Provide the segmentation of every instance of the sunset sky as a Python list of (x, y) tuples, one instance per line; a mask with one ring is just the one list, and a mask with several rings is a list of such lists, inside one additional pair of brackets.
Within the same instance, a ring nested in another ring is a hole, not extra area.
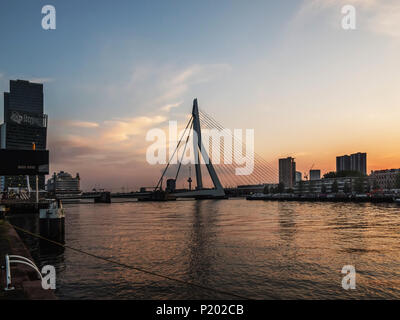
[[(82, 188), (102, 187), (115, 190), (125, 187), (134, 189), (144, 185), (153, 185), (160, 172), (145, 162), (145, 150), (151, 143), (145, 141), (146, 132), (152, 128), (166, 128), (169, 120), (177, 120), (183, 126), (191, 109), (193, 98), (198, 98), (200, 107), (228, 128), (254, 128), (256, 152), (277, 167), (278, 157), (295, 156), (299, 171), (305, 172), (312, 166), (323, 171), (335, 170), (335, 156), (359, 152), (368, 152), (368, 170), (400, 167), (400, 0), (394, 0), (268, 0), (175, 1), (169, 0), (145, 1), (37, 1), (5, 0), (0, 3), (0, 92), (8, 91), (10, 79), (23, 79), (44, 83), (45, 93), (45, 111), (49, 116), (48, 146), (51, 153), (51, 172), (62, 170), (82, 175)], [(57, 11), (57, 30), (46, 31), (41, 28), (41, 7), (47, 4), (53, 4)], [(348, 3), (357, 8), (357, 30), (343, 30), (341, 7)], [(0, 111), (4, 100), (0, 99)]]

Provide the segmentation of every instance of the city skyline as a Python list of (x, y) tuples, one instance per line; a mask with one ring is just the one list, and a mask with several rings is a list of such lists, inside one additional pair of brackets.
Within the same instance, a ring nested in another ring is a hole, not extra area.
[[(8, 120), (4, 124), (0, 124), (0, 148), (15, 149), (31, 149), (31, 144), (35, 144), (35, 148), (43, 149), (43, 143), (40, 139), (47, 139), (46, 134), (39, 139), (37, 133), (31, 131), (44, 125), (45, 133), (47, 130), (47, 115), (44, 114), (43, 103), (43, 84), (35, 83), (20, 79), (16, 80), (10, 80), (10, 92), (4, 92), (4, 118)], [(350, 155), (336, 156), (336, 172), (346, 171), (358, 172), (366, 176), (367, 160), (367, 154), (359, 152)], [(301, 172), (296, 171), (296, 164), (293, 157), (287, 157), (289, 158), (279, 159), (278, 183), (283, 183), (285, 187), (292, 189), (297, 181), (302, 181), (302, 176)], [(315, 164), (313, 164), (309, 171), (309, 180), (319, 180), (321, 176), (321, 169), (316, 169), (312, 170)], [(258, 181), (261, 183), (274, 183), (271, 180), (271, 172), (269, 172), (264, 181)], [(18, 125), (9, 132), (8, 127), (14, 125)], [(308, 181), (308, 173), (304, 172), (304, 179)], [(122, 186), (121, 189), (128, 191), (129, 187)], [(237, 186), (243, 185), (243, 181), (237, 183)], [(1, 181), (1, 189), (6, 188)], [(187, 182), (185, 177), (183, 177), (183, 183)], [(55, 172), (52, 178), (48, 178), (54, 180)], [(64, 175), (64, 170), (59, 172)], [(44, 180), (41, 187), (44, 188)], [(71, 176), (67, 172), (66, 175)], [(15, 186), (21, 185), (17, 183)]]
[[(83, 189), (98, 185), (106, 188), (137, 187), (151, 183), (160, 174), (145, 162), (145, 132), (154, 127), (165, 128), (169, 120), (176, 120), (183, 125), (193, 98), (197, 97), (204, 109), (229, 128), (255, 128), (255, 151), (277, 167), (277, 159), (294, 156), (299, 171), (306, 172), (314, 162), (321, 172), (335, 171), (335, 156), (363, 150), (368, 153), (368, 171), (400, 167), (400, 152), (394, 148), (400, 137), (397, 127), (400, 99), (396, 85), (400, 70), (397, 52), (400, 44), (400, 23), (395, 14), (400, 5), (393, 0), (380, 5), (377, 1), (345, 1), (356, 6), (358, 15), (358, 30), (345, 31), (340, 28), (342, 1), (293, 1), (289, 4), (254, 2), (251, 7), (235, 1), (214, 3), (211, 10), (199, 4), (172, 1), (168, 3), (137, 4), (121, 1), (117, 7), (102, 1), (96, 3), (96, 20), (91, 13), (94, 8), (89, 4), (80, 4), (77, 11), (59, 1), (53, 1), (57, 11), (57, 30), (43, 31), (40, 27), (40, 6), (28, 2), (22, 12), (16, 9), (17, 4), (7, 3), (0, 14), (0, 33), (9, 50), (0, 52), (0, 61), (7, 61), (0, 68), (0, 92), (9, 92), (8, 80), (23, 79), (44, 83), (45, 109), (49, 115), (48, 142), (51, 158), (51, 171), (81, 172)], [(10, 12), (22, 13), (21, 19), (16, 19)], [(119, 17), (117, 24), (109, 13)]]

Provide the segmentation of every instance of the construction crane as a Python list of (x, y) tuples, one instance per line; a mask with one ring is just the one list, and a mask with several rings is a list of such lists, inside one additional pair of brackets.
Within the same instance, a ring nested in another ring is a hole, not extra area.
[[(304, 172), (304, 179), (307, 181), (309, 177), (307, 172)], [(313, 163), (309, 170), (309, 172), (312, 170), (315, 165), (315, 163)]]

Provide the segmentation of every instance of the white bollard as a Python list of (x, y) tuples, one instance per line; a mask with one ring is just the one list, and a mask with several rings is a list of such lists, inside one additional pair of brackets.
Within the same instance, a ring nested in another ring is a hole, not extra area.
[(14, 290), (14, 287), (11, 287), (11, 277), (10, 260), (8, 254), (5, 255), (6, 269), (6, 288), (3, 290), (7, 291)]

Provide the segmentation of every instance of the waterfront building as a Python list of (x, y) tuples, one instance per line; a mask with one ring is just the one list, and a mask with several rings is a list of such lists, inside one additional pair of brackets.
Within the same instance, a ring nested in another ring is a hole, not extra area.
[(176, 180), (174, 179), (168, 179), (167, 182), (166, 190), (169, 192), (174, 192), (176, 189)]
[(70, 174), (61, 170), (58, 174), (54, 173), (52, 177), (47, 182), (46, 188), (48, 192), (54, 193), (59, 196), (66, 195), (76, 195), (81, 193), (80, 186), (80, 177), (78, 172), (75, 178)]
[(258, 193), (263, 193), (266, 187), (270, 190), (274, 188), (277, 188), (277, 184), (259, 184), (255, 185), (240, 185), (236, 187), (235, 193), (240, 196), (251, 195), (249, 194)]
[(296, 176), (295, 181), (297, 182), (302, 180), (302, 173), (298, 171), (296, 171)]
[(351, 167), (350, 162), (350, 156), (348, 155), (345, 155), (341, 156), (337, 156), (336, 159), (336, 172), (344, 171), (348, 171), (352, 170), (349, 168)]
[(367, 155), (368, 154), (359, 152), (354, 154), (349, 155), (345, 155), (336, 157), (336, 172), (347, 171), (354, 171), (359, 172), (365, 175), (366, 175), (367, 171)]
[(365, 153), (359, 153), (361, 152), (353, 154), (351, 156), (350, 162), (351, 160), (351, 170), (359, 172), (365, 175), (367, 174), (367, 154)]
[(396, 184), (397, 180), (400, 175), (400, 169), (387, 169), (385, 170), (380, 170), (372, 171), (370, 175), (370, 179), (372, 184), (380, 188), (381, 189), (400, 189)]
[(296, 166), (295, 159), (291, 157), (280, 159), (279, 160), (279, 183), (283, 183), (286, 189), (287, 188), (293, 188), (294, 185), (296, 181)]
[[(0, 127), (0, 148), (5, 149), (30, 150), (34, 147), (37, 150), (45, 150), (47, 142), (47, 116), (44, 112), (44, 107), (43, 84), (33, 83), (22, 80), (10, 80), (10, 91), (4, 93), (4, 122)], [(9, 187), (26, 187), (26, 178), (22, 176), (7, 176), (1, 178), (1, 185), (3, 190)], [(39, 175), (39, 188), (44, 189), (45, 183), (45, 179), (44, 175)], [(30, 177), (31, 188), (35, 189), (35, 177)]]
[(317, 180), (321, 179), (321, 170), (319, 170), (313, 169), (315, 170), (310, 170), (309, 174), (310, 180)]
[[(360, 177), (339, 177), (337, 178), (325, 178), (317, 180), (312, 180), (297, 182), (294, 187), (294, 191), (296, 194), (319, 193), (324, 193), (321, 191), (325, 191), (325, 193), (347, 193), (356, 192), (357, 187)], [(362, 180), (362, 185), (364, 192), (368, 192), (368, 188), (371, 184), (370, 179), (366, 178)], [(335, 183), (337, 188), (337, 192), (335, 192), (334, 187)]]

